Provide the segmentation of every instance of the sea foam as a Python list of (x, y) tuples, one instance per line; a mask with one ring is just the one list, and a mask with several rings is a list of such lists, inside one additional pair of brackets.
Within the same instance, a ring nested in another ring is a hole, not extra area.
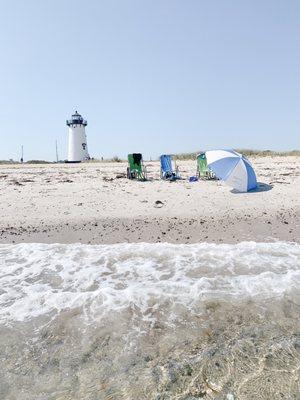
[(144, 320), (155, 321), (155, 314), (168, 305), (169, 320), (176, 318), (177, 310), (181, 307), (192, 313), (197, 311), (202, 301), (210, 299), (224, 299), (230, 301), (251, 298), (259, 301), (296, 293), (300, 283), (300, 246), (292, 243), (262, 243), (246, 242), (235, 245), (197, 244), (188, 245), (158, 244), (145, 244), (88, 245), (76, 244), (67, 245), (59, 244), (34, 244), (0, 245), (0, 324), (25, 321), (38, 317), (48, 315), (52, 318), (64, 310), (82, 309), (82, 318), (87, 323), (105, 318), (113, 313), (119, 313), (128, 308), (133, 309)]

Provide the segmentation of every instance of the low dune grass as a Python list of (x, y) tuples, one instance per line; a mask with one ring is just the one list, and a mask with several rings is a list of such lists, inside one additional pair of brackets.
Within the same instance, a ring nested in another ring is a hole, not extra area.
[[(285, 151), (281, 152), (268, 150), (261, 150), (241, 149), (233, 149), (236, 151), (246, 156), (247, 157), (264, 157), (268, 156), (272, 157), (279, 156), (300, 156), (300, 150)], [(197, 155), (202, 152), (204, 152), (204, 150), (200, 150), (196, 152), (174, 154), (174, 158), (177, 160), (187, 160), (196, 159)]]

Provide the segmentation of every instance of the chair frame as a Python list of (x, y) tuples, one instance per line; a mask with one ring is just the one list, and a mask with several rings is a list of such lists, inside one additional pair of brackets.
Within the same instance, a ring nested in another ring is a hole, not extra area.
[[(131, 180), (135, 180), (134, 179), (141, 181), (146, 181), (147, 179), (147, 170), (145, 164), (144, 166), (143, 158), (141, 153), (130, 153), (132, 154), (128, 154), (127, 159), (128, 159), (127, 174), (127, 178)], [(133, 158), (133, 154), (141, 154), (141, 159), (139, 168), (136, 168), (132, 167), (131, 163), (134, 164)], [(129, 159), (132, 158), (132, 160)]]
[[(177, 165), (176, 160), (173, 159), (172, 155), (166, 154), (164, 154), (160, 156), (160, 178), (164, 180), (175, 181), (173, 180), (181, 179), (180, 173), (179, 172), (179, 168)], [(168, 172), (163, 171), (163, 169), (161, 163), (161, 158), (164, 156), (169, 156), (171, 161), (171, 168), (172, 170)], [(173, 163), (174, 167), (173, 169), (172, 165)]]
[(206, 157), (205, 153), (201, 153), (197, 155), (197, 171), (196, 175), (199, 179), (204, 180), (215, 180), (217, 179), (216, 176), (213, 171), (211, 171), (207, 165), (207, 160), (206, 163), (206, 170), (202, 171), (199, 164), (199, 158), (204, 156), (206, 161)]

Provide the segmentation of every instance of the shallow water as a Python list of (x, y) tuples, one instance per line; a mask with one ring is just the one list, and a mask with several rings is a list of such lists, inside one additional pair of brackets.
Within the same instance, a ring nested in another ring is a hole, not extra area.
[(178, 399), (182, 400), (205, 399), (300, 399), (300, 333), (299, 328), (300, 284), (300, 246), (292, 243), (241, 243), (237, 245), (199, 244), (195, 245), (147, 244), (126, 244), (105, 246), (25, 244), (0, 246), (0, 399), (89, 399)]

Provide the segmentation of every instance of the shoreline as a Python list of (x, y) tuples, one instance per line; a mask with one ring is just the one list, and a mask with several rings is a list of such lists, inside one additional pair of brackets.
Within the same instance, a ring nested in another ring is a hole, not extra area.
[(286, 241), (300, 243), (300, 225), (296, 215), (285, 218), (277, 216), (268, 217), (226, 220), (222, 219), (182, 218), (175, 217), (165, 218), (138, 219), (122, 218), (108, 218), (97, 220), (92, 220), (80, 223), (71, 223), (32, 225), (25, 227), (2, 227), (0, 233), (0, 244), (35, 243), (57, 243), (68, 244), (72, 243), (97, 244), (136, 243), (142, 242), (149, 243), (158, 243), (162, 242), (182, 244), (189, 244), (206, 242), (211, 243), (223, 243), (234, 244), (245, 241), (266, 242)]

